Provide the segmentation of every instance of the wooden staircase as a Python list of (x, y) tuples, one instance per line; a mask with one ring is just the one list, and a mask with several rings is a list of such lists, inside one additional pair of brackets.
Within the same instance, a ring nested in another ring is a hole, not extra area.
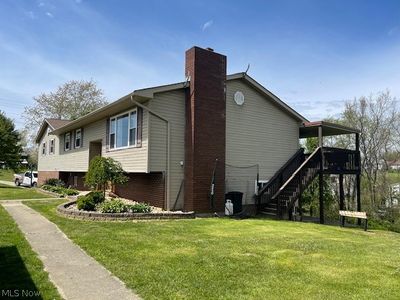
[(299, 149), (275, 174), (269, 181), (259, 192), (257, 197), (258, 201), (258, 211), (263, 214), (273, 217), (282, 218), (287, 218), (291, 219), (292, 211), (296, 203), (300, 203), (299, 199), (303, 191), (311, 182), (321, 170), (321, 164), (322, 148), (318, 147), (312, 154), (308, 155), (304, 154), (304, 149)]

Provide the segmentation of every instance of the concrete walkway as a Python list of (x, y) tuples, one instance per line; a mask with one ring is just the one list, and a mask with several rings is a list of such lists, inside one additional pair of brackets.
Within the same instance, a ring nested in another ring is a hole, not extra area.
[(3, 185), (11, 186), (15, 187), (16, 186), (14, 182), (10, 181), (8, 181), (0, 180), (0, 184), (5, 184)]
[(21, 203), (9, 203), (1, 203), (11, 216), (12, 216), (30, 244), (32, 248), (43, 262), (45, 269), (49, 274), (50, 280), (54, 283), (62, 297), (68, 300), (79, 299), (83, 299), (87, 300), (94, 299), (98, 300), (107, 299), (140, 299), (117, 278), (66, 237), (64, 233), (60, 231), (56, 225), (45, 218), (37, 212)]

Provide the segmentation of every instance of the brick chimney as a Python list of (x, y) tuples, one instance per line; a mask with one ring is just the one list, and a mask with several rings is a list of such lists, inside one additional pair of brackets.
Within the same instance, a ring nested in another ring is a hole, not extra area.
[[(226, 108), (226, 93), (225, 89), (226, 79), (226, 56), (216, 53), (211, 48), (203, 49), (196, 46), (186, 51), (186, 63), (185, 70), (186, 76), (190, 77), (190, 87), (187, 91), (186, 104), (185, 160), (185, 191), (184, 210), (189, 211), (203, 212), (224, 211), (225, 172)], [(216, 166), (214, 208), (211, 207), (209, 195), (210, 195), (211, 184), (216, 158), (218, 161)]]

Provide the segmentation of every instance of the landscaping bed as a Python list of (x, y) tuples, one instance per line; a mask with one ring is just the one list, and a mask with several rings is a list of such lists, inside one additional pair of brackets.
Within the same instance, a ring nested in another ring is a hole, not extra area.
[(92, 192), (86, 195), (80, 196), (75, 200), (62, 204), (57, 207), (58, 213), (71, 218), (94, 220), (135, 220), (166, 219), (186, 219), (195, 218), (194, 212), (170, 211), (164, 211), (162, 208), (150, 206), (144, 203), (141, 203), (126, 199), (120, 198), (113, 198), (109, 197), (103, 198), (101, 192)]

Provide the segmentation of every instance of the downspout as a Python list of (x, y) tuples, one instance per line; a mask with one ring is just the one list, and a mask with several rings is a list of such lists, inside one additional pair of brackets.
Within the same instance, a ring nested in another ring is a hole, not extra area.
[(169, 120), (168, 120), (162, 116), (148, 108), (148, 107), (143, 105), (139, 103), (133, 99), (133, 95), (130, 96), (132, 102), (137, 106), (140, 107), (148, 112), (153, 115), (165, 122), (167, 126), (167, 149), (166, 158), (167, 162), (166, 167), (166, 180), (165, 197), (166, 201), (165, 206), (166, 210), (170, 210), (170, 192), (169, 194), (170, 188), (170, 124)]

